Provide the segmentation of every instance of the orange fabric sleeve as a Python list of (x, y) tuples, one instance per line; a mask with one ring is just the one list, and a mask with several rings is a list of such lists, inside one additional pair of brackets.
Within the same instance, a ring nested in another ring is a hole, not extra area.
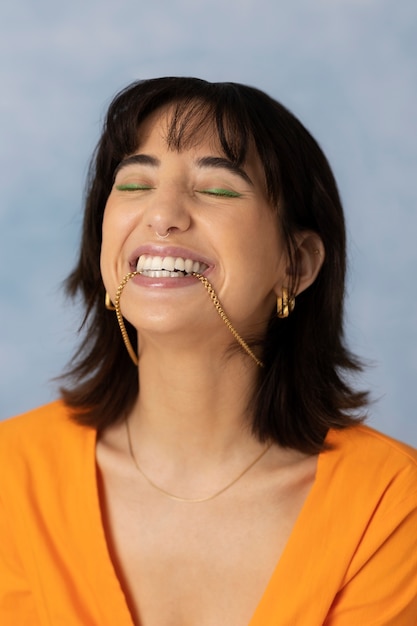
[(37, 626), (41, 623), (38, 620), (38, 614), (31, 591), (28, 586), (27, 579), (15, 544), (15, 540), (8, 522), (6, 518), (3, 502), (0, 501), (0, 622), (1, 626), (12, 626), (23, 625)]
[(329, 441), (333, 448), (320, 456), (316, 480), (292, 533), (290, 539), (249, 626), (417, 626), (417, 452), (412, 449), (366, 427), (358, 427), (347, 431), (333, 432)]
[(96, 480), (95, 453), (95, 432), (72, 422), (65, 407), (60, 403), (54, 403), (0, 424), (0, 626), (106, 626), (132, 626), (132, 622), (119, 581), (116, 576), (109, 556), (101, 519)]
[(337, 594), (324, 624), (328, 626), (376, 625), (385, 626), (417, 626), (417, 495), (404, 501), (397, 503), (391, 510), (379, 512), (370, 523), (353, 559), (344, 586)]

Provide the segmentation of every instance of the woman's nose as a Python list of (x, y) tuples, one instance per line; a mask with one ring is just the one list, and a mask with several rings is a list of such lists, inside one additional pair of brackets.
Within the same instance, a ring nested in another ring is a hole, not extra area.
[(164, 238), (175, 232), (183, 232), (187, 230), (191, 223), (191, 217), (189, 209), (186, 205), (188, 204), (184, 195), (177, 193), (166, 193), (163, 197), (156, 194), (152, 206), (148, 206), (147, 225), (158, 238)]

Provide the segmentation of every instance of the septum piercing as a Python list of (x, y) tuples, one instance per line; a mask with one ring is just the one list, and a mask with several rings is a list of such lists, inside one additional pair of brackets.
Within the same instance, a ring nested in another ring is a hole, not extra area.
[[(259, 360), (248, 345), (235, 329), (231, 323), (223, 309), (211, 283), (205, 277), (200, 274), (192, 272), (192, 275), (196, 277), (203, 285), (206, 289), (218, 314), (236, 340), (244, 350), (255, 362), (260, 367), (264, 367), (263, 361)], [(117, 319), (126, 348), (135, 366), (138, 366), (138, 358), (133, 348), (128, 335), (120, 308), (120, 299), (124, 288), (129, 280), (141, 272), (133, 271), (124, 276), (117, 290), (114, 303)]]
[(160, 239), (165, 239), (169, 236), (170, 232), (170, 228), (168, 228), (166, 234), (164, 235), (162, 235), (156, 231), (155, 232), (156, 236)]

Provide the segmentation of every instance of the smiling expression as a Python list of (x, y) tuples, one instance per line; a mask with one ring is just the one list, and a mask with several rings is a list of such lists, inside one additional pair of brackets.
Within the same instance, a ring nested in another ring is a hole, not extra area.
[(164, 109), (150, 116), (140, 127), (140, 140), (136, 153), (125, 158), (117, 168), (113, 187), (107, 201), (104, 214), (101, 268), (104, 284), (112, 298), (123, 277), (129, 272), (137, 270), (142, 272), (126, 286), (122, 304), (122, 313), (139, 331), (154, 328), (159, 332), (191, 327), (196, 319), (212, 324), (213, 312), (205, 294), (192, 272), (204, 273), (213, 285), (230, 318), (249, 333), (264, 328), (274, 306), (275, 294), (286, 282), (286, 256), (275, 213), (269, 203), (266, 195), (263, 170), (254, 150), (250, 151), (245, 163), (240, 168), (225, 157), (212, 133), (201, 134), (193, 145), (179, 151), (169, 148), (166, 139), (171, 113), (170, 109)]

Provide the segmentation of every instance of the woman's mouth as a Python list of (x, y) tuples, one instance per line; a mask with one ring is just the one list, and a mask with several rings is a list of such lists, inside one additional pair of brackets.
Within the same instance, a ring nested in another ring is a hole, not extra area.
[(199, 274), (203, 274), (208, 267), (205, 263), (181, 257), (167, 256), (154, 256), (143, 254), (138, 259), (136, 266), (136, 271), (142, 275), (153, 278), (179, 278), (189, 276), (195, 273)]

